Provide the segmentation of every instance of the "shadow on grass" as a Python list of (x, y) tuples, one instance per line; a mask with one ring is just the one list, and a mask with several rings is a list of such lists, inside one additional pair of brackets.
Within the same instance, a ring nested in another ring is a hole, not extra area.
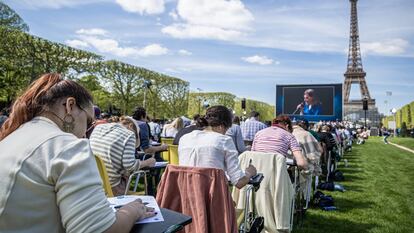
[(348, 182), (365, 180), (366, 179), (356, 174), (353, 173), (359, 173), (356, 171), (352, 173), (349, 172), (349, 170), (346, 170), (346, 174), (345, 172), (344, 175), (345, 180), (344, 181)]
[(362, 192), (366, 191), (362, 188), (360, 187), (362, 186), (353, 185), (343, 184), (344, 188), (345, 188), (346, 192), (351, 192), (349, 191), (356, 192)]
[(377, 224), (369, 223), (362, 223), (357, 220), (353, 221), (337, 218), (334, 211), (332, 215), (326, 216), (320, 215), (323, 213), (319, 213), (323, 210), (311, 210), (306, 213), (307, 215), (303, 226), (299, 227), (294, 227), (293, 233), (319, 233), (324, 232), (328, 233), (332, 232), (339, 233), (360, 233), (371, 232), (370, 230), (379, 226)]
[(337, 206), (339, 212), (343, 213), (351, 211), (358, 209), (367, 209), (372, 208), (375, 204), (375, 203), (371, 201), (367, 201), (343, 198), (341, 197), (335, 196), (334, 198), (335, 206)]

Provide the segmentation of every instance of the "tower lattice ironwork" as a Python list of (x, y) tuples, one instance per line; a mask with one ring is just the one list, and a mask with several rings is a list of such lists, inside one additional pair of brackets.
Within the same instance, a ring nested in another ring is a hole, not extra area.
[(345, 76), (344, 85), (344, 103), (348, 103), (350, 102), (349, 98), (352, 84), (359, 84), (361, 94), (361, 98), (367, 98), (371, 101), (371, 97), (369, 93), (365, 78), (366, 74), (363, 69), (360, 49), (359, 32), (358, 27), (357, 4), (357, 0), (350, 0), (351, 6), (350, 36), (349, 43), (349, 49), (348, 56), (347, 69), (344, 75)]

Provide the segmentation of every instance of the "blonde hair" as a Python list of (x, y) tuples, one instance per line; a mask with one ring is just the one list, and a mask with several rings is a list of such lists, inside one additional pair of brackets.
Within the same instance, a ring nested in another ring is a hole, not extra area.
[(124, 116), (121, 116), (119, 119), (119, 123), (124, 126), (128, 129), (134, 132), (136, 139), (139, 139), (139, 130), (132, 119), (128, 117)]
[(171, 127), (175, 128), (179, 130), (183, 128), (184, 127), (184, 123), (181, 117), (179, 117), (175, 119), (170, 125), (170, 127)]

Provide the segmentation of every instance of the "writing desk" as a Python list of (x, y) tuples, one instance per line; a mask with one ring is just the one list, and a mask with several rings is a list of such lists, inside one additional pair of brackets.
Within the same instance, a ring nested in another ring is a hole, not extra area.
[(150, 223), (142, 224), (135, 224), (130, 233), (162, 233), (166, 230), (171, 226), (174, 225), (179, 224), (183, 226), (190, 224), (192, 221), (192, 217), (164, 208), (161, 208), (161, 212), (163, 216), (164, 220), (163, 222)]

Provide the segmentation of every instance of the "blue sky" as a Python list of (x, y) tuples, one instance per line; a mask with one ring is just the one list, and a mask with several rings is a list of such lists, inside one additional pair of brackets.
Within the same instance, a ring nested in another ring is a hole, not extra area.
[[(275, 104), (275, 88), (276, 84), (325, 83), (343, 83), (346, 66), (349, 37), (350, 3), (346, 0), (247, 0), (243, 1), (207, 0), (20, 0), (11, 1), (4, 1), (21, 15), (29, 26), (32, 34), (54, 41), (97, 53), (108, 59), (115, 59), (150, 69), (189, 81), (191, 90), (196, 92), (197, 88), (207, 92), (220, 91), (233, 93), (239, 97), (245, 97)], [(362, 59), (369, 90), (372, 97), (376, 99), (380, 112), (388, 114), (389, 109), (394, 107), (398, 108), (414, 100), (414, 0), (358, 0), (358, 12)], [(358, 88), (351, 88), (351, 98), (359, 98)], [(385, 92), (392, 92), (392, 96), (387, 96)]]

